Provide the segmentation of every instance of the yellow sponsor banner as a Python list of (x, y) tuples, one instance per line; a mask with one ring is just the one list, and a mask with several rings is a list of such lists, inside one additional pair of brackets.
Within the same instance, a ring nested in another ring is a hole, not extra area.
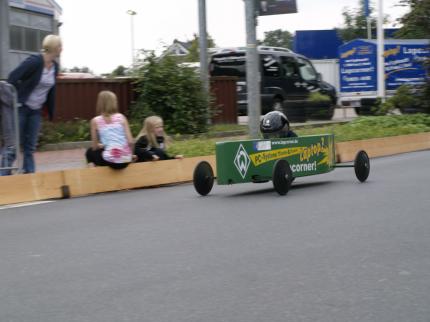
[(288, 157), (299, 154), (303, 151), (304, 147), (294, 147), (290, 148), (286, 148), (261, 152), (253, 154), (250, 155), (250, 158), (254, 166), (258, 166), (264, 163), (283, 158)]
[(309, 162), (311, 158), (320, 156), (321, 153), (324, 157), (318, 163), (318, 165), (325, 164), (329, 164), (330, 158), (330, 148), (322, 137), (321, 141), (306, 147), (292, 147), (266, 151), (250, 154), (249, 156), (254, 166), (258, 166), (265, 163), (283, 158), (285, 158), (296, 155), (299, 155), (300, 162)]
[[(328, 158), (329, 148), (328, 147), (325, 143), (324, 138), (321, 138), (321, 142), (317, 143), (318, 144), (313, 144), (308, 147), (303, 148), (302, 154), (300, 156), (300, 161), (308, 161), (314, 156), (318, 156), (322, 153)], [(328, 161), (328, 159), (327, 158), (327, 163)], [(322, 162), (318, 163), (321, 164), (321, 163)]]

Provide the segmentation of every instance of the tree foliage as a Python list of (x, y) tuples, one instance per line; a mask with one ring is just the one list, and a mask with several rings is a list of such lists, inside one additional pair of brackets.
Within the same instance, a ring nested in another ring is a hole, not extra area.
[[(344, 26), (338, 29), (338, 32), (341, 38), (344, 42), (350, 41), (354, 39), (361, 38), (368, 38), (367, 22), (367, 18), (365, 14), (365, 0), (359, 0), (359, 8), (357, 9), (344, 8), (342, 13), (344, 20)], [(372, 30), (376, 30), (377, 20), (374, 18), (370, 18), (370, 25)], [(369, 11), (369, 15), (374, 11), (370, 6)]]
[(65, 68), (63, 70), (64, 72), (81, 73), (92, 73), (92, 72), (88, 67), (84, 66), (85, 67), (80, 67), (74, 66), (74, 67), (69, 69)]
[[(200, 50), (199, 37), (198, 35), (194, 34), (192, 41), (191, 39), (191, 44), (189, 48), (189, 52), (185, 59), (186, 62), (199, 62), (200, 60), (199, 54)], [(207, 34), (207, 47), (210, 48), (216, 47), (215, 43), (211, 36)]]
[[(410, 7), (410, 11), (398, 20), (402, 26), (396, 34), (396, 37), (414, 39), (430, 39), (430, 0), (400, 0), (401, 5)], [(427, 82), (419, 90), (417, 96), (421, 106), (430, 114), (430, 57), (424, 63), (427, 70)]]
[(400, 3), (401, 6), (410, 6), (410, 12), (406, 14), (402, 17), (397, 20), (402, 26), (398, 32), (396, 33), (396, 37), (402, 38), (417, 39), (430, 39), (430, 0), (401, 0)]
[(260, 46), (261, 45), (279, 47), (288, 48), (292, 48), (292, 43), (293, 35), (288, 31), (279, 29), (275, 29), (277, 30), (269, 31), (264, 33), (265, 37), (264, 37), (263, 41), (259, 41)]
[(127, 69), (122, 65), (120, 65), (112, 71), (111, 76), (114, 77), (122, 76), (126, 76)]
[(174, 58), (167, 56), (158, 59), (153, 53), (143, 60), (142, 65), (137, 72), (137, 80), (135, 83), (135, 87), (138, 97), (135, 105), (131, 107), (130, 118), (132, 121), (141, 123), (146, 116), (157, 115), (163, 118), (167, 130), (171, 133), (200, 133), (206, 131), (208, 116), (209, 118), (208, 107), (209, 99), (203, 90), (202, 84), (198, 75), (194, 69), (182, 66), (176, 62)]

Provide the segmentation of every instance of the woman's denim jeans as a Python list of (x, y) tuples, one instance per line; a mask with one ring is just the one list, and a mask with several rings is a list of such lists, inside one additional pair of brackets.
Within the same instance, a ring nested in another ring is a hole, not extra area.
[[(35, 173), (35, 164), (33, 155), (36, 149), (41, 123), (41, 110), (33, 110), (24, 105), (19, 108), (20, 141), (23, 151), (23, 173)], [(2, 167), (11, 167), (16, 157), (16, 152), (14, 147), (5, 147), (2, 153)], [(11, 170), (2, 170), (0, 174), (3, 175), (11, 175)]]

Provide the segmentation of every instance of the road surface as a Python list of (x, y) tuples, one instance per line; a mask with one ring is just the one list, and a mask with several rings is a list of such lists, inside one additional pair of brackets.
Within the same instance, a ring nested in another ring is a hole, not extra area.
[(371, 160), (371, 173), (368, 181), (362, 184), (357, 181), (352, 170), (343, 168), (324, 175), (297, 179), (287, 196), (281, 197), (274, 192), (270, 183), (215, 186), (210, 196), (198, 197), (191, 184), (112, 193), (15, 208), (0, 208), (0, 321), (62, 322), (67, 321), (110, 322), (126, 321), (175, 322), (283, 322), (287, 321), (314, 322), (406, 322), (430, 322), (430, 202), (428, 186), (430, 181), (430, 150)]

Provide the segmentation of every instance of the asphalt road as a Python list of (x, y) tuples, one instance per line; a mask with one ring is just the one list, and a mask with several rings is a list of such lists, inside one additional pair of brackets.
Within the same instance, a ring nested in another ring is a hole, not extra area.
[(198, 197), (191, 184), (105, 194), (24, 207), (0, 210), (0, 321), (63, 321), (116, 322), (123, 321), (198, 322), (267, 322), (284, 321), (363, 322), (430, 322), (430, 214), (429, 181), (430, 150), (371, 160), (371, 173), (368, 181), (362, 185), (356, 180), (352, 169), (337, 169), (329, 174), (297, 179), (287, 196), (281, 197), (274, 192), (270, 183), (216, 186), (208, 197)]

